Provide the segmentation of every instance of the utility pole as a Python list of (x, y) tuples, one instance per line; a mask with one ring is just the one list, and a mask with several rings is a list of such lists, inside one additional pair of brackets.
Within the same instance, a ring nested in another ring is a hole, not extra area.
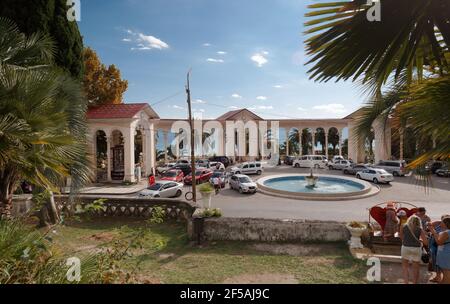
[(193, 202), (196, 203), (197, 201), (196, 185), (196, 181), (195, 158), (195, 141), (194, 143), (195, 137), (194, 124), (192, 114), (191, 104), (190, 83), (190, 77), (191, 69), (187, 74), (187, 83), (186, 88), (187, 100), (189, 117), (190, 131), (190, 135), (191, 141), (190, 139), (191, 153), (191, 166), (192, 184)]

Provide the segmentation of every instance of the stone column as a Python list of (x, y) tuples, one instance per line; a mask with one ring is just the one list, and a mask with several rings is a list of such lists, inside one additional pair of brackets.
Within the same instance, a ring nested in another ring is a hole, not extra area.
[(285, 129), (286, 139), (286, 156), (289, 156), (289, 129), (287, 128)]
[(150, 127), (149, 141), (147, 146), (148, 152), (150, 158), (150, 162), (146, 164), (146, 172), (148, 176), (151, 173), (155, 174), (156, 160), (156, 134), (155, 125), (152, 121), (149, 125)]
[(112, 165), (112, 161), (111, 149), (112, 149), (111, 145), (112, 141), (112, 137), (111, 136), (107, 136), (106, 140), (107, 142), (107, 156), (106, 154), (107, 160), (107, 181), (110, 182), (112, 181), (111, 175)]
[(130, 127), (129, 128), (123, 129), (122, 134), (123, 132), (124, 140), (124, 170), (125, 172), (124, 181), (133, 182), (135, 182), (135, 168), (134, 145), (134, 135), (135, 129)]
[(329, 151), (328, 147), (329, 143), (328, 135), (328, 131), (325, 131), (325, 155), (327, 159), (329, 158), (329, 154), (328, 149)]
[(315, 155), (315, 134), (316, 130), (312, 130), (311, 137), (312, 135), (312, 153), (310, 154)]
[[(342, 156), (343, 152), (342, 145), (343, 147), (343, 129), (340, 129), (339, 132), (339, 156), (343, 157)], [(347, 147), (348, 149), (350, 148), (348, 147)], [(348, 153), (349, 155), (349, 152)]]
[(302, 130), (303, 131), (300, 127), (298, 130), (299, 140), (299, 156), (302, 156), (303, 155), (302, 144), (303, 144), (302, 141), (302, 132), (303, 134)]
[(168, 131), (164, 130), (163, 129), (163, 133), (164, 149), (165, 149), (164, 152), (164, 160), (166, 164), (168, 161)]
[(373, 124), (374, 133), (375, 137), (375, 152), (374, 150), (375, 164), (383, 160), (389, 160), (391, 157), (391, 130), (389, 121), (386, 123), (384, 119), (380, 119), (375, 120)]

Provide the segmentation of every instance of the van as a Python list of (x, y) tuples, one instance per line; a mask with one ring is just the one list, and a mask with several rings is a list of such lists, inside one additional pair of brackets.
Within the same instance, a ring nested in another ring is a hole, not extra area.
[(306, 156), (301, 156), (293, 162), (293, 166), (296, 168), (306, 167), (307, 168), (317, 168), (315, 169), (322, 168), (326, 168), (327, 164), (327, 159), (325, 156), (317, 155), (304, 155)]
[(231, 173), (234, 174), (245, 174), (243, 175), (254, 174), (261, 175), (263, 172), (263, 168), (261, 163), (259, 162), (246, 162), (231, 168)]
[(405, 176), (406, 172), (406, 161), (395, 160), (392, 161), (381, 161), (375, 166), (374, 167), (376, 168), (383, 169), (390, 173), (394, 176)]

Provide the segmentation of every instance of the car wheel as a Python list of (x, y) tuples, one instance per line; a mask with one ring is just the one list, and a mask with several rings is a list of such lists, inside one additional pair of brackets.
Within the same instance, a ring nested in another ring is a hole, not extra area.
[(315, 169), (319, 169), (321, 167), (317, 164), (315, 165), (314, 166)]
[(238, 171), (234, 173), (237, 175), (238, 174), (242, 174), (240, 173), (242, 172)]
[(357, 179), (361, 179), (361, 177), (358, 173), (356, 176)]
[(333, 166), (329, 166), (329, 168), (328, 166), (329, 170), (333, 170)]
[(350, 173), (346, 170), (344, 170), (343, 172), (344, 174), (348, 174)]
[(261, 175), (262, 173), (263, 172), (259, 170), (258, 172), (257, 170), (257, 175)]
[(297, 162), (297, 165), (296, 163), (294, 167), (296, 168), (300, 168), (300, 166)]
[(399, 173), (395, 171), (394, 170), (393, 175), (394, 177), (398, 177), (399, 175)]
[(242, 188), (239, 188), (239, 193), (242, 194), (243, 194), (243, 192)]
[(175, 197), (180, 197), (182, 194), (182, 190), (178, 190)]
[(378, 179), (376, 178), (374, 178), (373, 181), (374, 184), (378, 184)]
[(160, 198), (160, 195), (155, 195), (154, 198)]

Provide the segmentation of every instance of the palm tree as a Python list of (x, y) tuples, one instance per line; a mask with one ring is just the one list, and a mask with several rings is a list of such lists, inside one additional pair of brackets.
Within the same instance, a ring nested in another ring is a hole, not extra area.
[(403, 132), (407, 128), (412, 128), (417, 138), (430, 137), (433, 132), (441, 141), (438, 149), (427, 149), (423, 147), (424, 152), (412, 163), (413, 168), (421, 165), (430, 158), (450, 158), (449, 107), (450, 93), (448, 89), (449, 79), (448, 67), (450, 60), (449, 48), (450, 44), (450, 2), (445, 0), (380, 0), (381, 12), (381, 22), (369, 22), (367, 18), (368, 5), (362, 0), (313, 4), (308, 7), (314, 10), (306, 16), (317, 18), (306, 23), (309, 28), (306, 33), (315, 35), (307, 39), (307, 51), (312, 57), (308, 64), (314, 64), (309, 71), (311, 78), (320, 81), (327, 81), (331, 79), (359, 81), (370, 94), (369, 101), (358, 118), (357, 135), (361, 140), (369, 135), (374, 121), (381, 118), (384, 122), (392, 121), (394, 132)]
[(67, 177), (72, 177), (72, 185), (76, 188), (89, 180), (88, 160), (86, 154), (86, 104), (80, 84), (76, 82), (52, 66), (53, 43), (48, 37), (37, 34), (27, 37), (19, 32), (18, 28), (10, 21), (0, 18), (0, 217), (9, 217), (12, 204), (12, 195), (21, 180), (25, 179), (35, 185), (48, 191), (57, 191)]

